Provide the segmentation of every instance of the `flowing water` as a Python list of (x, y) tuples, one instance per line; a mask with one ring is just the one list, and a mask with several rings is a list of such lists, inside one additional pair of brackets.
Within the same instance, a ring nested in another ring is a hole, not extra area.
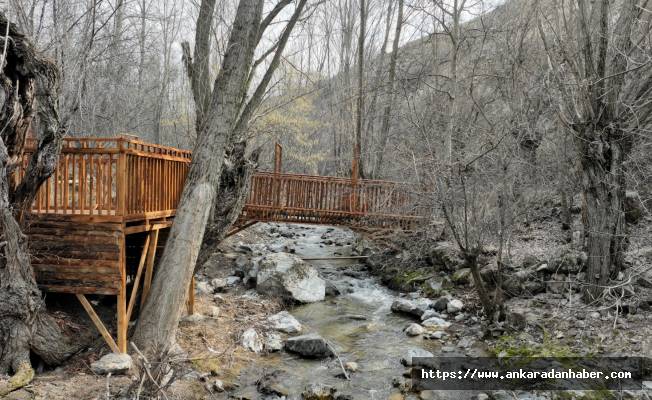
[[(435, 341), (409, 337), (402, 331), (413, 320), (391, 312), (390, 307), (397, 294), (381, 285), (376, 279), (368, 275), (358, 260), (321, 260), (308, 262), (318, 268), (322, 277), (334, 283), (342, 293), (338, 296), (329, 298), (322, 302), (297, 306), (288, 310), (304, 325), (304, 333), (316, 332), (326, 339), (336, 351), (343, 362), (353, 361), (359, 364), (359, 371), (351, 374), (351, 381), (338, 376), (342, 372), (338, 359), (314, 360), (305, 359), (285, 352), (271, 354), (245, 372), (241, 384), (241, 391), (252, 393), (255, 378), (275, 370), (281, 370), (279, 381), (290, 392), (289, 399), (299, 398), (306, 385), (320, 383), (337, 388), (337, 394), (349, 394), (354, 399), (387, 399), (392, 390), (392, 380), (401, 376), (405, 369), (399, 362), (410, 348), (419, 347), (435, 353), (440, 345)], [(349, 231), (324, 227), (290, 225), (279, 228), (296, 234), (293, 246), (298, 256), (306, 258), (329, 257), (351, 254), (354, 235)], [(322, 235), (342, 245), (324, 245)]]

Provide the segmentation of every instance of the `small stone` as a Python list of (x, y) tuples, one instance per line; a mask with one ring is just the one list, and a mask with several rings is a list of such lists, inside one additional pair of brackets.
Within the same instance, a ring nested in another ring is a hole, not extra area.
[(467, 315), (463, 313), (459, 313), (461, 314), (457, 314), (454, 318), (455, 321), (457, 322), (464, 321), (462, 320), (466, 319)]
[(426, 331), (424, 327), (416, 323), (413, 323), (406, 327), (404, 331), (408, 336), (418, 336), (422, 334)]
[(197, 281), (195, 287), (196, 287), (196, 291), (201, 294), (212, 294), (214, 291), (213, 287), (207, 282), (205, 281)]
[(241, 281), (241, 278), (237, 276), (230, 276), (226, 278), (226, 282), (228, 286), (233, 286), (237, 284)]
[(440, 349), (444, 352), (454, 352), (455, 350), (455, 348), (451, 346), (445, 346)]
[(128, 354), (118, 353), (109, 353), (91, 364), (91, 370), (96, 374), (100, 375), (113, 374), (111, 375), (123, 374), (130, 370), (133, 363), (132, 358)]
[(223, 392), (225, 391), (224, 384), (222, 380), (217, 379), (212, 382), (211, 389), (216, 392)]
[(285, 333), (292, 334), (300, 333), (302, 330), (302, 326), (298, 320), (287, 311), (282, 311), (278, 313), (271, 316), (267, 319), (273, 329), (280, 331)]
[(263, 349), (263, 344), (257, 332), (253, 328), (249, 328), (243, 333), (241, 341), (242, 346), (251, 351), (257, 353), (261, 352)]
[[(536, 268), (536, 272), (545, 272), (549, 271), (549, 267), (547, 263), (543, 263), (538, 267)], [(482, 394), (484, 394), (483, 392)]]
[(457, 299), (452, 299), (454, 300), (449, 301), (447, 305), (447, 312), (451, 314), (457, 313), (458, 312), (462, 310), (464, 306), (462, 302), (463, 301), (461, 301)]
[(427, 320), (422, 322), (423, 327), (433, 327), (443, 329), (450, 327), (451, 323), (448, 322), (441, 318), (437, 317), (432, 317)]
[(589, 313), (589, 316), (594, 319), (600, 319), (601, 317), (600, 313), (596, 311)]
[(335, 395), (336, 389), (332, 387), (321, 384), (311, 384), (310, 386), (306, 387), (304, 391), (302, 392), (301, 397), (304, 400), (335, 400)]
[(211, 284), (215, 290), (220, 291), (221, 291), (227, 287), (227, 283), (226, 279), (220, 278), (216, 278), (211, 280)]
[(421, 320), (424, 321), (433, 317), (441, 317), (441, 314), (438, 312), (434, 310), (428, 310), (424, 312), (425, 313), (421, 316)]
[(476, 396), (475, 400), (489, 400), (489, 395), (485, 393), (480, 393)]
[(276, 333), (267, 333), (264, 344), (264, 348), (269, 352), (274, 352), (282, 350), (283, 346), (282, 339), (280, 335)]
[(218, 317), (220, 314), (220, 308), (216, 306), (210, 306), (208, 311), (208, 315), (212, 318), (218, 318)]
[(199, 313), (194, 313), (190, 315), (187, 315), (181, 318), (181, 322), (188, 323), (198, 323), (204, 321), (206, 317), (203, 315)]
[(413, 366), (413, 358), (419, 358), (434, 357), (434, 355), (430, 352), (420, 348), (413, 348), (408, 350), (406, 356), (401, 359), (401, 363), (405, 366)]
[(356, 372), (359, 370), (359, 366), (358, 363), (350, 361), (348, 363), (347, 361), (344, 365), (345, 370), (352, 372)]
[(442, 331), (436, 331), (431, 333), (430, 333), (429, 337), (432, 339), (442, 339), (445, 335), (446, 337), (446, 333)]

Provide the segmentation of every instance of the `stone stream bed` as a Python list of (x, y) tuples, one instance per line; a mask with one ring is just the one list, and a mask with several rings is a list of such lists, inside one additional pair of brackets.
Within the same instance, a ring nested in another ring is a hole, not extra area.
[[(303, 326), (300, 333), (282, 335), (287, 339), (299, 335), (316, 334), (323, 338), (337, 356), (322, 358), (306, 358), (284, 350), (272, 352), (258, 359), (242, 371), (238, 388), (228, 394), (228, 398), (249, 399), (372, 399), (435, 398), (425, 394), (400, 394), (410, 379), (403, 376), (406, 371), (405, 360), (409, 354), (418, 354), (475, 355), (486, 354), (481, 344), (472, 338), (465, 338), (459, 346), (446, 345), (448, 339), (458, 342), (447, 325), (466, 318), (478, 320), (457, 309), (455, 315), (444, 315), (445, 321), (440, 327), (431, 324), (429, 330), (406, 333), (406, 327), (419, 321), (422, 310), (414, 309), (423, 299), (389, 290), (366, 272), (359, 259), (341, 259), (337, 260), (307, 260), (326, 282), (329, 295), (324, 300), (293, 306), (286, 310)], [(291, 252), (302, 258), (324, 258), (354, 255), (355, 235), (347, 230), (328, 227), (300, 225), (279, 225), (274, 228), (277, 237), (264, 246), (268, 250)], [(447, 396), (440, 392), (436, 398), (475, 398), (476, 394), (451, 391)], [(347, 370), (348, 380), (344, 376), (343, 369)], [(431, 310), (430, 314), (441, 316)]]

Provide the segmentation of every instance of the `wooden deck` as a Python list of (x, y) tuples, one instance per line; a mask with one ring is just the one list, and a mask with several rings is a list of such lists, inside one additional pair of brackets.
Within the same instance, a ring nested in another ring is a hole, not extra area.
[[(57, 170), (42, 186), (27, 217), (33, 268), (40, 288), (46, 291), (76, 294), (113, 351), (125, 352), (127, 345), (127, 327), (139, 301), (142, 305), (150, 287), (157, 258), (164, 244), (174, 217), (191, 161), (191, 152), (143, 142), (133, 137), (123, 136), (114, 138), (65, 138)], [(277, 145), (274, 172), (256, 172), (252, 178), (250, 193), (243, 211), (231, 234), (258, 221), (268, 221), (391, 228), (408, 228), (421, 220), (411, 186), (395, 182), (290, 174), (281, 173), (281, 147)], [(87, 294), (117, 295), (117, 344), (86, 298)], [(36, 145), (36, 141), (30, 140), (22, 163), (26, 166)], [(189, 312), (192, 312), (194, 289), (190, 287)]]

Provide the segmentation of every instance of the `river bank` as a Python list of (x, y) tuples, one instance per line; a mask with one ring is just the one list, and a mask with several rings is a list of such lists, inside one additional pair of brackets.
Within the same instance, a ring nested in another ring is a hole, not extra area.
[[(168, 398), (189, 399), (486, 399), (555, 399), (552, 393), (503, 392), (409, 392), (406, 363), (413, 354), (432, 354), (436, 356), (527, 355), (581, 355), (591, 351), (601, 355), (639, 355), (649, 351), (650, 312), (642, 302), (618, 315), (608, 308), (588, 310), (578, 299), (569, 282), (552, 286), (549, 272), (542, 265), (552, 265), (570, 257), (561, 246), (549, 257), (545, 251), (549, 239), (532, 230), (528, 248), (539, 252), (537, 257), (518, 252), (516, 269), (531, 271), (511, 284), (516, 294), (506, 302), (513, 319), (500, 330), (487, 330), (472, 285), (449, 243), (407, 236), (389, 245), (374, 237), (338, 228), (301, 225), (259, 224), (226, 240), (197, 276), (196, 314), (182, 319), (177, 340), (183, 352), (176, 365), (179, 372), (167, 391)], [(94, 375), (88, 366), (107, 351), (98, 341), (98, 347), (82, 353), (60, 368), (39, 374), (32, 385), (7, 397), (13, 399), (93, 399), (120, 398), (138, 379), (132, 374), (110, 377)], [(264, 289), (260, 282), (262, 269), (275, 269), (288, 260), (304, 265), (305, 271), (289, 285), (290, 291), (271, 281)], [(314, 346), (288, 347), (289, 338), (315, 334), (324, 344), (321, 355)], [(310, 302), (288, 301), (287, 296), (302, 296)], [(645, 398), (646, 394), (629, 392), (629, 398)], [(350, 256), (369, 255), (369, 259), (339, 258)], [(304, 264), (293, 257), (309, 259)], [(577, 392), (570, 398), (583, 398)], [(571, 276), (566, 264), (565, 277)], [(639, 290), (638, 297), (647, 295)]]

